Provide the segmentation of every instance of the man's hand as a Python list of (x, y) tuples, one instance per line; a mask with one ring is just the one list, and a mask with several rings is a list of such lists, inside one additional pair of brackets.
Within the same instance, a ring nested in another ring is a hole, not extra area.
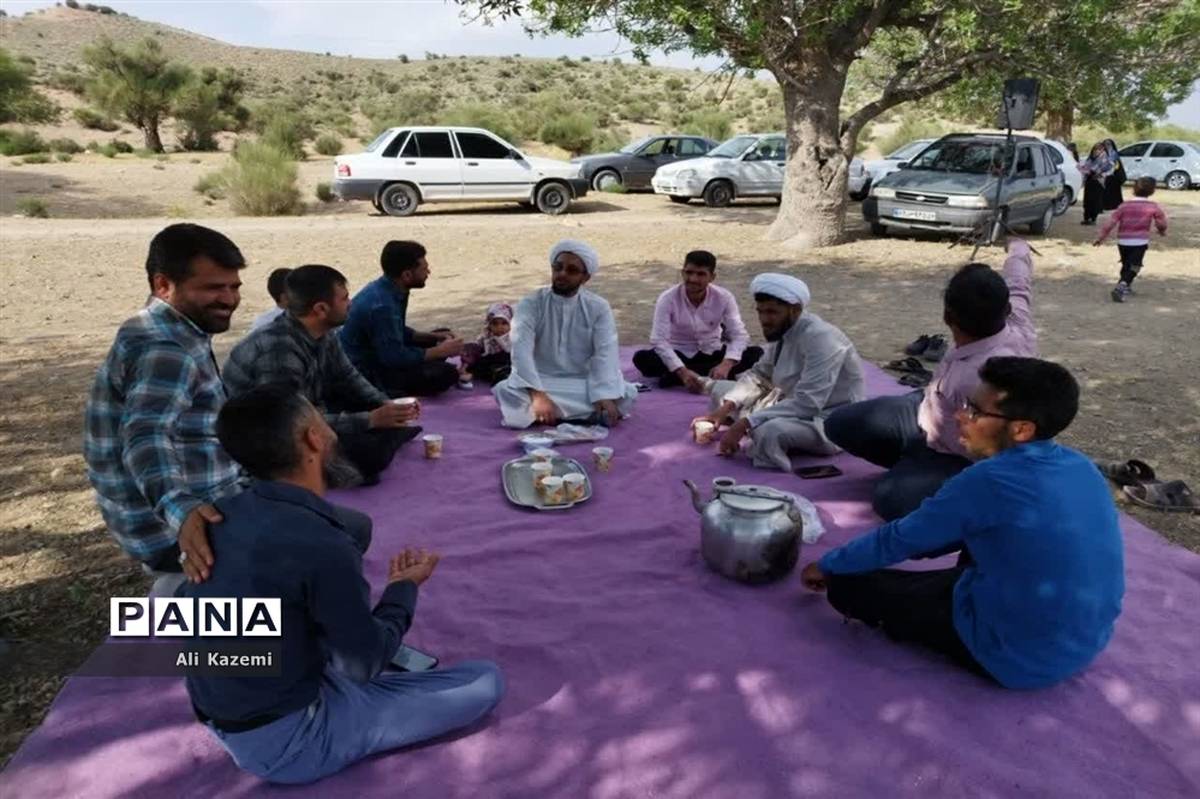
[(749, 424), (744, 418), (734, 423), (725, 433), (722, 437), (718, 447), (719, 454), (726, 456), (734, 456), (739, 450), (741, 441), (749, 431)]
[(408, 548), (391, 559), (389, 566), (389, 572), (388, 583), (410, 580), (419, 586), (427, 580), (433, 572), (440, 559), (440, 555), (433, 552), (427, 552), (423, 549), (416, 549)]
[(223, 517), (212, 504), (203, 504), (192, 510), (181, 525), (177, 541), (181, 554), (181, 566), (188, 579), (195, 584), (208, 579), (214, 558), (209, 544), (207, 525), (221, 522)]
[(559, 417), (559, 410), (547, 393), (536, 390), (531, 390), (531, 411), (537, 424), (551, 425), (557, 424)]
[(702, 378), (693, 371), (685, 367), (681, 367), (673, 373), (690, 393), (701, 393), (703, 386)]
[(731, 359), (726, 359), (711, 369), (709, 375), (713, 380), (724, 380), (729, 379), (729, 374), (737, 362)]
[(805, 588), (811, 591), (818, 592), (822, 592), (827, 589), (826, 576), (821, 569), (818, 562), (814, 561), (806, 565), (801, 572), (801, 581)]
[(443, 359), (456, 356), (460, 354), (463, 348), (465, 342), (461, 339), (450, 336), (443, 339), (436, 345), (426, 350), (426, 360)]
[(612, 400), (598, 400), (592, 404), (595, 410), (605, 421), (608, 427), (615, 427), (620, 421), (620, 413), (616, 401)]
[(387, 402), (372, 410), (368, 416), (370, 429), (392, 429), (402, 427), (408, 422), (418, 418), (420, 414), (420, 408), (419, 403), (403, 406), (393, 402)]
[(451, 330), (444, 328), (432, 331), (428, 334), (437, 341), (442, 342), (455, 337)]

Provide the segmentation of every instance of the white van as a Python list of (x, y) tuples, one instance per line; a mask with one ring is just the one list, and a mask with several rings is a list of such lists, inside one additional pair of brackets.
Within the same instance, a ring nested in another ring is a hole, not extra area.
[(388, 129), (371, 142), (363, 152), (335, 158), (333, 192), (342, 200), (370, 200), (379, 211), (394, 216), (409, 216), (421, 203), (467, 201), (516, 201), (554, 215), (566, 212), (572, 200), (585, 196), (589, 185), (580, 175), (581, 165), (543, 158), (527, 157), (509, 143), (485, 129), (457, 127), (410, 127)]

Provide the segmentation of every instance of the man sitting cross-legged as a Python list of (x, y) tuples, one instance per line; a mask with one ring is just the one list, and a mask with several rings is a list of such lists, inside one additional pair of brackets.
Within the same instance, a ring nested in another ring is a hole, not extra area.
[(457, 368), (445, 359), (461, 354), (464, 342), (445, 330), (419, 332), (406, 325), (410, 292), (424, 288), (431, 272), (424, 247), (415, 241), (389, 241), (382, 250), (380, 260), (383, 275), (360, 290), (353, 300), (346, 323), (339, 333), (346, 354), (362, 374), (391, 397), (436, 395), (455, 385), (459, 377)]
[[(633, 357), (633, 363), (645, 378), (659, 378), (659, 385), (664, 388), (682, 385), (693, 393), (701, 393), (705, 386), (705, 377), (720, 380), (735, 378), (755, 364), (763, 352), (761, 348), (749, 346), (750, 337), (742, 320), (736, 300), (728, 290), (714, 284), (717, 259), (710, 251), (698, 250), (687, 253), (682, 270), (682, 282), (662, 293), (656, 302), (650, 338), (652, 349), (637, 351)], [(728, 336), (728, 345), (723, 342), (723, 334)]]
[(378, 474), (388, 466), (399, 446), (417, 435), (422, 428), (408, 425), (419, 415), (419, 405), (398, 406), (359, 373), (344, 354), (335, 331), (345, 322), (350, 302), (345, 276), (330, 266), (312, 264), (295, 268), (287, 278), (288, 312), (238, 343), (232, 350), (223, 372), (230, 393), (241, 393), (260, 385), (277, 384), (298, 392), (323, 411), (339, 438), (340, 450), (368, 484), (378, 483)]
[(864, 398), (863, 368), (853, 345), (842, 331), (805, 309), (811, 300), (807, 285), (796, 277), (768, 272), (753, 278), (751, 287), (763, 333), (769, 344), (765, 355), (737, 381), (719, 381), (712, 386), (712, 413), (702, 418), (719, 426), (731, 417), (736, 420), (720, 440), (719, 451), (725, 455), (736, 455), (743, 437), (751, 435), (750, 453), (756, 466), (791, 471), (790, 452), (828, 455), (839, 451), (826, 437), (822, 423), (832, 410)]
[[(279, 386), (265, 386), (231, 398), (221, 410), (216, 429), (222, 445), (257, 481), (241, 495), (217, 503), (225, 520), (211, 527), (211, 545), (221, 565), (206, 583), (183, 585), (177, 595), (195, 598), (279, 597), (281, 606), (279, 676), (188, 675), (187, 689), (197, 715), (241, 768), (271, 782), (304, 783), (320, 779), (372, 754), (421, 742), (472, 724), (494, 709), (503, 694), (503, 680), (496, 664), (472, 660), (447, 669), (410, 673), (387, 670), (413, 620), (418, 590), (438, 564), (438, 555), (408, 549), (391, 559), (387, 587), (372, 611), (360, 556), (336, 509), (324, 500), (324, 470), (334, 453), (337, 438), (320, 413), (302, 397)], [(216, 641), (250, 643), (264, 639), (228, 638)]]
[[(1117, 513), (1105, 481), (1089, 459), (1053, 440), (1071, 422), (1078, 410), (1078, 385), (1062, 366), (1033, 358), (993, 357), (979, 371), (980, 382), (957, 414), (961, 445), (977, 462), (950, 479), (914, 512), (828, 553), (802, 570), (802, 581), (811, 590), (827, 590), (830, 604), (846, 616), (883, 629), (893, 639), (923, 644), (1011, 689), (1049, 686), (1084, 669), (1107, 644), (1120, 611), (1124, 588), (1122, 542)], [(963, 548), (957, 567), (933, 571), (904, 571), (886, 568), (917, 555)]]
[(944, 318), (955, 343), (936, 368), (927, 388), (900, 396), (875, 398), (837, 410), (825, 422), (830, 441), (852, 454), (890, 470), (874, 486), (873, 506), (877, 514), (886, 520), (896, 519), (916, 509), (925, 498), (934, 494), (944, 481), (971, 464), (954, 424), (955, 412), (977, 387), (979, 367), (991, 356), (1037, 356), (1037, 344), (1031, 305), (1032, 260), (1028, 244), (1019, 239), (1010, 239), (1002, 276), (983, 263), (965, 265), (951, 278), (944, 294)]
[(598, 256), (591, 247), (581, 241), (565, 240), (555, 245), (550, 254), (552, 286), (536, 290), (519, 302), (511, 330), (512, 370), (510, 377), (494, 386), (493, 392), (501, 408), (503, 425), (523, 429), (535, 423), (554, 424), (563, 420), (596, 420), (613, 427), (630, 412), (637, 398), (637, 388), (624, 380), (620, 368), (617, 330), (611, 308), (603, 298), (583, 288), (599, 267)]

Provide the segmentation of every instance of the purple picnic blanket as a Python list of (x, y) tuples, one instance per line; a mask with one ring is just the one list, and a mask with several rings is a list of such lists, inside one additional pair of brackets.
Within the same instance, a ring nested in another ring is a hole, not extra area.
[[(410, 642), (449, 663), (482, 656), (501, 664), (509, 691), (493, 717), (473, 731), (413, 749), (379, 755), (310, 787), (272, 787), (240, 771), (193, 717), (181, 679), (71, 678), (0, 778), (0, 798), (302, 795), (324, 797), (616, 799), (620, 797), (775, 799), (786, 797), (1196, 797), (1200, 792), (1200, 559), (1125, 517), (1128, 593), (1112, 644), (1085, 673), (1047, 691), (1006, 691), (917, 649), (900, 646), (860, 624), (846, 625), (821, 597), (802, 590), (795, 576), (764, 588), (740, 585), (708, 571), (698, 553), (699, 520), (680, 481), (689, 477), (704, 487), (718, 474), (798, 492), (816, 502), (828, 534), (801, 554), (802, 564), (877, 524), (867, 497), (877, 469), (844, 455), (834, 459), (846, 475), (812, 482), (722, 459), (689, 440), (688, 420), (704, 410), (704, 398), (660, 389), (641, 395), (635, 415), (609, 436), (616, 453), (611, 474), (592, 473), (594, 497), (570, 511), (542, 512), (510, 506), (500, 486), (500, 466), (519, 454), (515, 432), (503, 429), (491, 395), (481, 388), (426, 403), (423, 425), (446, 436), (444, 460), (425, 461), (418, 446), (404, 448), (380, 485), (333, 497), (373, 515), (376, 535), (364, 567), (373, 586), (382, 587), (388, 557), (407, 543), (436, 547), (444, 559), (422, 593)], [(872, 370), (869, 381), (874, 395), (901, 391), (889, 377)], [(562, 452), (587, 462), (590, 445), (573, 445)]]

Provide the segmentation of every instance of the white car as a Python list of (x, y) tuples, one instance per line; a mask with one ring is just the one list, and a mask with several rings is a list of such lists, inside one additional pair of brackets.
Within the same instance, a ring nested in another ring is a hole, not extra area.
[(1073, 154), (1064, 144), (1056, 140), (1046, 138), (1042, 142), (1048, 146), (1051, 159), (1059, 171), (1063, 174), (1064, 182), (1063, 193), (1056, 202), (1054, 208), (1054, 216), (1060, 216), (1066, 212), (1071, 205), (1075, 204), (1082, 195), (1084, 179)]
[(379, 211), (394, 216), (409, 216), (422, 203), (487, 200), (513, 201), (536, 206), (541, 212), (556, 215), (566, 212), (572, 200), (585, 196), (589, 185), (580, 175), (580, 166), (557, 160), (524, 156), (518, 149), (489, 131), (477, 128), (453, 127), (388, 128), (367, 146), (365, 152), (335, 157), (333, 191), (341, 200), (370, 200)]
[(856, 201), (860, 201), (869, 195), (870, 178), (864, 167), (864, 162), (856, 156), (851, 161), (848, 171), (848, 191), (850, 198)]
[(659, 167), (651, 182), (655, 193), (669, 196), (672, 201), (683, 203), (695, 198), (703, 198), (708, 207), (726, 207), (735, 199), (743, 197), (781, 197), (786, 163), (786, 139), (782, 133), (738, 135), (724, 142), (705, 156)]

